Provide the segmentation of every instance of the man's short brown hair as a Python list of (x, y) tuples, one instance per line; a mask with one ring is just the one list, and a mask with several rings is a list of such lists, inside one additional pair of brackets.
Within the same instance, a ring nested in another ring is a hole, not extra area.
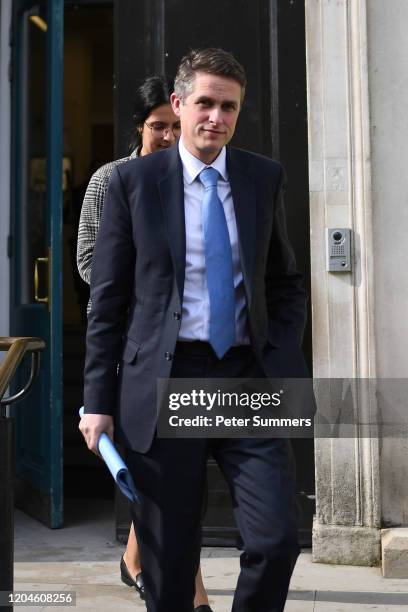
[(177, 96), (183, 102), (193, 92), (196, 72), (200, 72), (217, 75), (233, 79), (239, 83), (241, 87), (241, 104), (244, 98), (246, 83), (247, 83), (245, 71), (242, 66), (231, 53), (219, 48), (206, 48), (208, 49), (192, 50), (181, 59), (174, 84), (174, 90)]

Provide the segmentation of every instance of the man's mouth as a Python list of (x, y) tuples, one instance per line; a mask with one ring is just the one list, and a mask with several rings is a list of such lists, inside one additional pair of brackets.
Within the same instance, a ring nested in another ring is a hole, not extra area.
[(225, 133), (225, 132), (209, 128), (203, 128), (203, 131), (208, 133), (220, 135), (224, 135)]

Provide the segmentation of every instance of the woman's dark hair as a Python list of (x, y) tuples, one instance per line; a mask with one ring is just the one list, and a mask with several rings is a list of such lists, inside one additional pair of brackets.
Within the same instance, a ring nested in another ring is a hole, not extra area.
[(173, 91), (173, 81), (165, 76), (153, 76), (144, 80), (136, 92), (133, 109), (133, 123), (136, 128), (131, 138), (130, 147), (132, 151), (141, 145), (141, 136), (140, 129), (143, 125), (150, 114), (159, 106), (170, 103), (169, 97)]

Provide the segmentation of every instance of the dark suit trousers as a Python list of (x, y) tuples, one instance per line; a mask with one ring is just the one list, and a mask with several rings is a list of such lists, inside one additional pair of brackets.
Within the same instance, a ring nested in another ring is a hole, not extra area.
[[(290, 579), (298, 554), (293, 458), (288, 439), (162, 439), (156, 438), (146, 455), (127, 450), (127, 461), (140, 495), (140, 503), (134, 504), (132, 512), (141, 554), (141, 562), (147, 593), (147, 612), (192, 612), (195, 575), (199, 565), (202, 511), (206, 477), (206, 463), (209, 452), (213, 455), (226, 479), (231, 493), (235, 516), (242, 542), (241, 568), (232, 608), (232, 612), (281, 612), (284, 608)], [(208, 345), (201, 343), (184, 343), (177, 345), (172, 371), (172, 378), (228, 378), (250, 376), (256, 378), (264, 376), (256, 364), (250, 347), (237, 347), (232, 349), (219, 361)]]

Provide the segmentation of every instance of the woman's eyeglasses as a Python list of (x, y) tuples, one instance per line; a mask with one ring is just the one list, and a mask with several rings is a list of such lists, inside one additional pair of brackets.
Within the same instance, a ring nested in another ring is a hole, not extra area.
[(145, 124), (151, 131), (154, 136), (159, 137), (163, 137), (171, 132), (174, 136), (176, 138), (180, 137), (181, 127), (179, 123), (174, 124), (170, 126), (167, 124), (156, 122), (150, 124), (145, 121)]

